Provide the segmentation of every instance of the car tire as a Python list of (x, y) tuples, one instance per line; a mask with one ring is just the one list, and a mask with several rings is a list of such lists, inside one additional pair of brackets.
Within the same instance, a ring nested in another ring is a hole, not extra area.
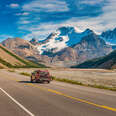
[(47, 81), (49, 85), (50, 82), (51, 81)]
[(32, 75), (31, 77), (31, 83), (35, 82), (34, 81), (32, 78)]
[(31, 83), (33, 83), (33, 80), (31, 78)]

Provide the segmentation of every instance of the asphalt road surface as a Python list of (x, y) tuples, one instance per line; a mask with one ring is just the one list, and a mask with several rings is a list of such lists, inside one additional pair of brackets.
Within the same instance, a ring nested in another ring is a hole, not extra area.
[(8, 72), (4, 70), (0, 70), (0, 116), (116, 116), (116, 92), (112, 92), (112, 91), (98, 89), (89, 87), (85, 87), (81, 86), (68, 84), (59, 82), (53, 81), (49, 84), (42, 84), (36, 83), (34, 84), (30, 83), (30, 78), (25, 76), (20, 75), (12, 72)]

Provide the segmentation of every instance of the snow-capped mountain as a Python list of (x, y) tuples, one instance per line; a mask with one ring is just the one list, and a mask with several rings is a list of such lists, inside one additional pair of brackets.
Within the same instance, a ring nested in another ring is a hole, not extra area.
[(92, 30), (88, 29), (82, 32), (78, 28), (74, 27), (61, 27), (54, 32), (49, 35), (45, 40), (41, 41), (38, 42), (38, 40), (34, 38), (31, 40), (29, 41), (31, 42), (21, 39), (8, 39), (2, 42), (2, 44), (13, 51), (17, 54), (27, 59), (35, 61), (41, 61), (48, 64), (58, 66), (68, 67), (72, 65), (81, 63), (87, 60), (100, 57), (106, 55), (112, 51), (112, 46), (107, 44), (106, 43), (104, 40), (105, 40), (105, 36), (103, 41), (103, 36), (99, 35), (96, 35)]
[(107, 44), (115, 46), (114, 45), (116, 46), (116, 28), (113, 30), (109, 30), (107, 31), (102, 33), (101, 35), (102, 39), (104, 39), (105, 40)]
[(69, 47), (79, 43), (83, 37), (84, 37), (92, 33), (95, 33), (92, 30), (88, 29), (87, 29), (83, 32), (76, 27), (64, 26), (65, 27), (61, 27), (54, 32), (49, 35), (44, 41), (38, 42), (41, 44), (37, 45), (37, 48), (40, 53), (41, 54), (42, 54), (47, 51), (47, 52), (51, 52), (54, 53), (59, 51), (67, 47)]

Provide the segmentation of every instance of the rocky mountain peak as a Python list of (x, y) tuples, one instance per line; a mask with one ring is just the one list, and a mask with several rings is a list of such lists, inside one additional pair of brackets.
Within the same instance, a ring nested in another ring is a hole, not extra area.
[(85, 33), (89, 34), (94, 33), (93, 30), (92, 30), (88, 28), (89, 29), (87, 29), (82, 33)]
[(41, 41), (41, 45), (38, 46), (38, 50), (40, 53), (41, 54), (47, 51), (54, 52), (54, 53), (59, 51), (67, 47), (70, 47), (79, 43), (83, 37), (87, 36), (88, 35), (93, 33), (94, 35), (94, 32), (92, 30), (88, 29), (87, 29), (83, 32), (76, 27), (68, 26), (64, 26), (59, 28), (54, 32), (52, 33), (46, 38), (48, 39), (45, 39), (42, 43)]
[(64, 26), (57, 29), (57, 31), (60, 31), (61, 36), (62, 35), (68, 35), (70, 33), (79, 33), (83, 32), (76, 27), (68, 26)]
[(107, 43), (108, 44), (112, 45), (116, 45), (116, 27), (115, 29), (106, 31), (101, 34), (101, 36)]
[(107, 46), (106, 45), (106, 44), (104, 40), (99, 37), (99, 36), (94, 33), (90, 33), (90, 34), (82, 38), (82, 39), (81, 43), (85, 43), (84, 42), (88, 44), (88, 46), (94, 46), (99, 49), (99, 47)]
[(36, 38), (32, 38), (30, 41), (31, 44), (36, 45), (38, 44), (38, 40)]

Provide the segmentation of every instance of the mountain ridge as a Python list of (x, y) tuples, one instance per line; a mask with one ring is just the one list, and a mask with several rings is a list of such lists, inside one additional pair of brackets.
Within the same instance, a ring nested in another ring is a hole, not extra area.
[(62, 27), (58, 28), (55, 32), (51, 33), (46, 39), (40, 42), (40, 45), (37, 45), (37, 48), (40, 53), (41, 54), (46, 51), (52, 51), (54, 53), (59, 51), (67, 47), (70, 47), (74, 45), (79, 43), (83, 37), (89, 34), (94, 33), (92, 30), (88, 29), (87, 29), (84, 31), (83, 32), (79, 30), (75, 27), (71, 27), (69, 26), (65, 27), (66, 26)]
[[(89, 29), (84, 30), (86, 31), (81, 31), (74, 27), (69, 27), (69, 26), (67, 27), (61, 27), (59, 28), (48, 36), (45, 40), (37, 42), (38, 41), (34, 38), (31, 38), (33, 39), (29, 41), (18, 38), (10, 39), (3, 41), (2, 44), (13, 51), (17, 54), (27, 59), (32, 60), (37, 62), (40, 61), (45, 63), (49, 63), (51, 65), (58, 64), (60, 62), (63, 67), (69, 67), (69, 64), (78, 64), (90, 59), (96, 58), (104, 56), (108, 54), (113, 50), (111, 45), (107, 44), (106, 42), (101, 35), (98, 35), (93, 31)], [(67, 64), (68, 62), (68, 66)]]
[(114, 30), (109, 30), (102, 33), (101, 36), (106, 42), (106, 43), (114, 46), (115, 45), (116, 47), (116, 28), (112, 29)]
[(33, 62), (28, 61), (17, 55), (3, 46), (0, 44), (0, 68), (27, 68), (34, 67), (32, 68), (37, 67), (35, 68), (40, 67), (45, 66), (40, 64), (41, 65), (37, 64), (36, 64)]
[(98, 68), (111, 69), (115, 69), (116, 67), (116, 50), (114, 50), (114, 51), (107, 55), (106, 56), (95, 59), (90, 60), (86, 61), (81, 64), (73, 66), (71, 67), (74, 68)]

